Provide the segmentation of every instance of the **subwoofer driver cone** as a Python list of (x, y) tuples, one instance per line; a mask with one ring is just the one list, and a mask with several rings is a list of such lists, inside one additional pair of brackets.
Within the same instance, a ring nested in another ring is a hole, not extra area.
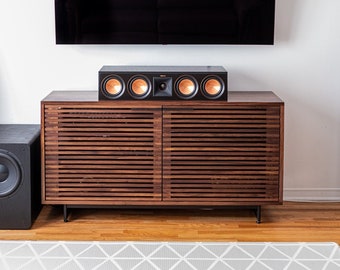
[(151, 83), (147, 77), (140, 75), (135, 75), (137, 76), (133, 76), (129, 81), (128, 86), (129, 84), (128, 91), (129, 93), (132, 98), (139, 99), (143, 99), (147, 97), (150, 94), (151, 90)]
[(205, 97), (209, 99), (216, 99), (220, 97), (222, 95), (225, 90), (225, 86), (223, 81), (220, 77), (216, 76), (208, 76), (203, 80), (202, 87), (202, 92)]
[(11, 157), (10, 153), (6, 151), (4, 151), (0, 149), (0, 198), (5, 197), (11, 194), (17, 189), (21, 182), (22, 172), (22, 171), (21, 167), (19, 163), (15, 158)]
[(175, 88), (176, 93), (180, 98), (185, 99), (190, 99), (194, 97), (197, 93), (198, 89), (198, 84), (195, 78), (191, 76), (182, 76), (177, 80)]
[(118, 98), (124, 93), (125, 89), (125, 85), (123, 79), (116, 75), (114, 76), (110, 76), (104, 80), (102, 87), (104, 95), (110, 99), (116, 99)]

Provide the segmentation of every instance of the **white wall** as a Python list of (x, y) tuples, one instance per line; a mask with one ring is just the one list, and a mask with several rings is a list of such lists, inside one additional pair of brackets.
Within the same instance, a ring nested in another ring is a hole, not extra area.
[(0, 0), (0, 123), (40, 123), (40, 102), (51, 90), (97, 90), (97, 74), (102, 65), (222, 65), (229, 71), (229, 90), (273, 90), (286, 102), (285, 139), (285, 174), (284, 183), (286, 199), (340, 200), (340, 74), (340, 0), (277, 0), (276, 31), (276, 42), (274, 46), (62, 46), (55, 46), (54, 31), (54, 0)]

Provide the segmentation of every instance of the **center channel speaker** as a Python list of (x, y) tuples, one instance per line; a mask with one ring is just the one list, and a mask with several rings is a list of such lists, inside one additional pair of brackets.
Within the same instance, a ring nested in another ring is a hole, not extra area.
[(219, 66), (127, 66), (103, 66), (99, 72), (99, 100), (115, 100), (119, 99), (124, 100), (227, 100), (227, 72), (223, 67)]
[(29, 229), (41, 208), (41, 199), (40, 142), (40, 125), (0, 125), (0, 229)]

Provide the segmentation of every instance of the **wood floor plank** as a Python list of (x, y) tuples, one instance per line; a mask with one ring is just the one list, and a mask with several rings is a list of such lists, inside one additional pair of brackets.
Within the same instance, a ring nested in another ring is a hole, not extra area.
[(309, 203), (286, 202), (279, 206), (263, 206), (262, 213), (262, 224), (256, 224), (254, 213), (249, 210), (239, 209), (235, 210), (185, 209), (160, 209), (156, 210), (144, 209), (72, 209), (69, 218), (71, 222), (65, 223), (63, 219), (63, 215), (61, 207), (45, 206), (30, 230), (0, 230), (0, 239), (5, 240), (76, 240), (119, 241), (242, 241), (289, 242), (294, 241), (311, 242), (335, 242), (340, 244), (340, 203)]

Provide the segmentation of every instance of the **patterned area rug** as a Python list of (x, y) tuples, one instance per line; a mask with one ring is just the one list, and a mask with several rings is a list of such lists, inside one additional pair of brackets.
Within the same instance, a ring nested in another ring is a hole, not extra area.
[(208, 242), (93, 242), (89, 241), (81, 242), (47, 241), (0, 241), (0, 270), (7, 270), (58, 270), (86, 270), (90, 269), (103, 270), (133, 270), (170, 270), (239, 270), (243, 269), (252, 270), (284, 269), (289, 270), (336, 270), (340, 269), (340, 250), (338, 245), (334, 243), (244, 243)]

